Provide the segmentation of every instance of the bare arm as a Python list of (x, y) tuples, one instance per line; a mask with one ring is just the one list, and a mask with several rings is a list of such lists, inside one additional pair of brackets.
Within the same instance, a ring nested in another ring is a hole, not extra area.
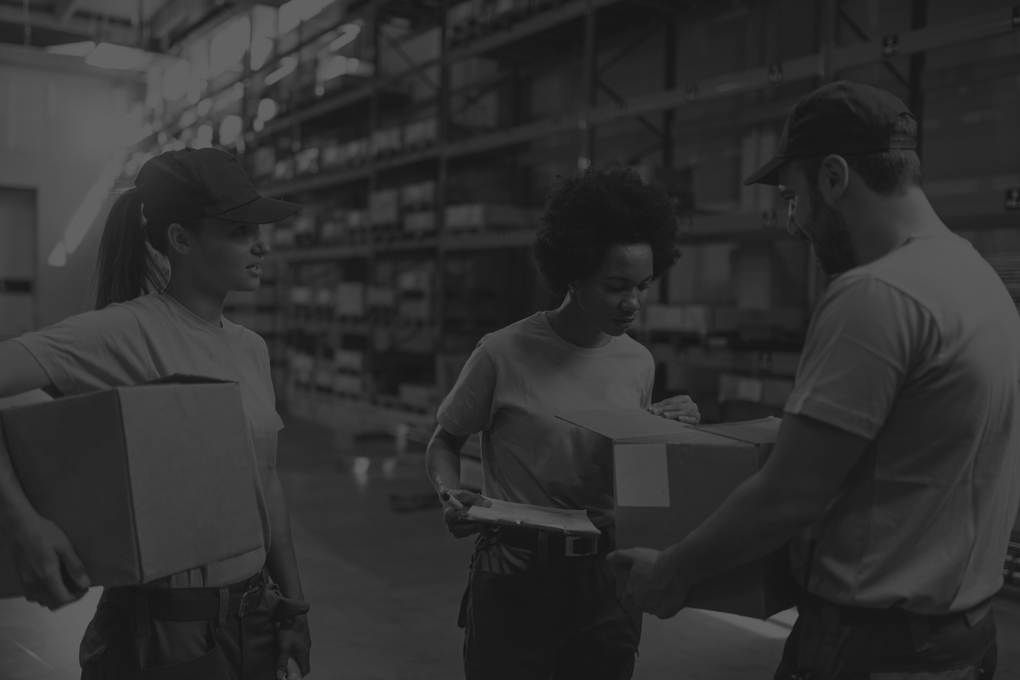
[[(289, 512), (283, 489), (276, 471), (274, 470), (267, 491), (266, 498), (272, 531), (272, 542), (266, 563), (273, 581), (279, 585), (281, 592), (286, 598), (303, 601), (304, 597), (292, 538)], [(311, 643), (307, 615), (301, 615), (281, 622), (277, 637), (278, 653), (277, 670), (286, 672), (288, 658), (293, 658), (297, 663), (303, 676), (311, 672), (309, 658)]]
[(681, 608), (689, 587), (717, 574), (759, 558), (775, 550), (823, 514), (855, 464), (860, 460), (868, 445), (866, 439), (808, 417), (787, 415), (772, 453), (762, 470), (739, 486), (707, 520), (680, 542), (659, 553), (641, 548), (614, 553), (609, 559), (622, 567), (630, 569), (630, 582), (627, 592), (644, 610), (662, 617), (672, 616)]
[(460, 478), (460, 452), (469, 437), (454, 435), (438, 426), (426, 449), (426, 465), (431, 483), (443, 501), (445, 510), (444, 515), (451, 533), (460, 539), (481, 530), (484, 526), (475, 522), (464, 521), (462, 516), (466, 506), (475, 505), (487, 506), (492, 504), (480, 495), (461, 489)]
[[(10, 538), (12, 551), (26, 597), (54, 610), (80, 598), (90, 585), (84, 568), (63, 532), (54, 524), (37, 513), (25, 495), (13, 468), (0, 421), (0, 529)], [(8, 341), (0, 345), (0, 398), (51, 387), (49, 378), (34, 357), (19, 343)], [(62, 565), (70, 579), (70, 583), (62, 574)]]

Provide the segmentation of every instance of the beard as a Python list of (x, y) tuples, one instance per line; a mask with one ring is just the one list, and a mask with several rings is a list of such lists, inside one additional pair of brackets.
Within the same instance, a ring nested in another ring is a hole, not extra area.
[(834, 277), (860, 265), (860, 261), (853, 244), (848, 224), (843, 216), (827, 204), (818, 191), (812, 191), (809, 200), (813, 219), (809, 229), (814, 237), (811, 241), (816, 256), (822, 269), (827, 276)]

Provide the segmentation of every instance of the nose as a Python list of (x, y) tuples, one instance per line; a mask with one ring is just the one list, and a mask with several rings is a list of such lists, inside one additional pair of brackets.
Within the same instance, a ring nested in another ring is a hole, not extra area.
[(621, 302), (621, 309), (629, 315), (639, 312), (641, 308), (641, 299), (644, 295), (635, 289), (631, 289)]
[(256, 252), (263, 257), (269, 254), (272, 250), (272, 249), (265, 237), (260, 224), (258, 231), (258, 239), (255, 245)]

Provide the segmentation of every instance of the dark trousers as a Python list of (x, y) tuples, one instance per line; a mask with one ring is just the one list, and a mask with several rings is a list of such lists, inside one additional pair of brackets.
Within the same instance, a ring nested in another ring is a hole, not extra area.
[(787, 641), (781, 663), (774, 677), (781, 680), (993, 680), (997, 656), (995, 619), (990, 606), (970, 615), (918, 616), (899, 610), (875, 610), (858, 607), (842, 607), (806, 593), (798, 609), (799, 617)]
[(464, 659), (466, 680), (569, 680), (626, 680), (632, 677), (641, 629), (641, 611), (627, 610), (617, 597), (615, 573), (604, 557), (611, 549), (611, 535), (606, 531), (604, 544), (598, 555), (586, 557), (567, 557), (503, 545), (489, 533), (479, 538), (461, 611), (460, 626), (465, 629)]
[[(263, 589), (257, 606), (242, 617), (234, 615), (202, 620), (161, 620), (147, 615), (142, 622), (139, 612), (110, 603), (111, 597), (105, 592), (82, 644), (82, 680), (276, 680), (277, 625), (273, 619), (274, 606), (279, 599), (274, 585)], [(186, 598), (208, 597), (211, 589), (173, 589), (157, 591), (161, 597)], [(244, 592), (246, 583), (230, 586), (231, 593)]]

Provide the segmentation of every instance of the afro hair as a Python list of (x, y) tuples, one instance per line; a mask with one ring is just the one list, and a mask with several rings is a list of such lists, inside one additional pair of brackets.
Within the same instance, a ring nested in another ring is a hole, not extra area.
[(532, 247), (541, 282), (556, 296), (565, 295), (570, 283), (588, 278), (600, 268), (611, 246), (618, 244), (649, 243), (653, 256), (653, 277), (657, 279), (677, 262), (681, 254), (676, 246), (679, 224), (676, 206), (665, 190), (655, 182), (646, 184), (635, 172), (627, 168), (591, 169), (571, 177), (560, 177), (548, 194), (539, 229)]

